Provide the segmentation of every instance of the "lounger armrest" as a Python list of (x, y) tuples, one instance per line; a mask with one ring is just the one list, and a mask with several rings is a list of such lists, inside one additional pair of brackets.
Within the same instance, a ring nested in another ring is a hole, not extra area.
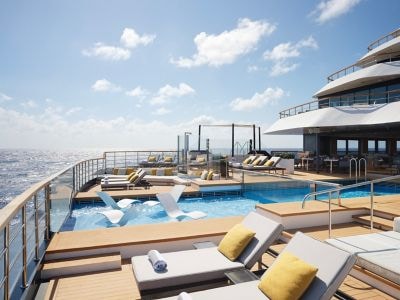
[(396, 217), (393, 222), (393, 230), (397, 232), (400, 232), (400, 217)]

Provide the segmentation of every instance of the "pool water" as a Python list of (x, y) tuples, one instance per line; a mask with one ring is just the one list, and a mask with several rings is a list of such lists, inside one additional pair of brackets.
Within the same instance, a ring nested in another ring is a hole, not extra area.
[[(263, 204), (301, 201), (305, 195), (311, 192), (310, 187), (293, 187), (295, 188), (275, 189), (258, 189), (245, 191), (242, 196), (229, 195), (227, 196), (209, 196), (201, 198), (182, 198), (178, 203), (180, 208), (184, 211), (201, 211), (207, 213), (207, 218), (216, 218), (221, 217), (245, 215), (249, 212), (255, 210), (256, 204)], [(111, 209), (100, 202), (96, 202), (92, 204), (75, 204), (71, 216), (62, 227), (62, 231), (93, 229), (110, 227), (111, 225), (100, 212)], [(137, 214), (126, 225), (146, 224), (161, 223), (174, 221), (169, 218), (161, 205), (150, 207), (141, 203), (135, 204)], [(364, 187), (355, 189), (342, 191), (341, 195), (341, 199), (361, 197), (366, 197), (370, 195), (368, 188)], [(375, 185), (375, 195), (387, 195), (400, 193), (400, 188), (396, 186), (383, 186)], [(328, 199), (326, 195), (317, 197), (319, 199)]]

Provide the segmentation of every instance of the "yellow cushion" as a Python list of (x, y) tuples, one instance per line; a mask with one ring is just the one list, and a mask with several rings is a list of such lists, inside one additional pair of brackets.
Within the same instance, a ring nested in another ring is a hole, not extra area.
[(129, 182), (131, 183), (135, 182), (135, 180), (140, 176), (138, 174), (134, 174), (130, 179)]
[(250, 157), (246, 158), (243, 162), (243, 164), (249, 164), (251, 162), (252, 158)]
[(173, 162), (173, 158), (170, 156), (165, 156), (164, 158), (164, 162)]
[(156, 156), (149, 156), (148, 158), (148, 162), (156, 162)]
[(251, 164), (253, 165), (257, 165), (261, 162), (262, 158), (263, 157), (259, 157), (255, 159)]
[(242, 252), (246, 247), (254, 236), (256, 233), (248, 229), (240, 223), (231, 228), (227, 233), (221, 241), (218, 247), (219, 251), (232, 261), (236, 260), (237, 256), (238, 258)]
[(206, 161), (205, 157), (197, 157), (196, 160), (197, 162), (202, 163)]
[(173, 174), (172, 168), (165, 168), (164, 173), (165, 176), (172, 176)]
[(269, 160), (263, 165), (270, 167), (271, 166), (273, 166), (274, 162), (275, 161)]
[(261, 279), (258, 287), (268, 298), (276, 300), (291, 300), (300, 298), (309, 286), (316, 275), (318, 269), (290, 253), (286, 251), (280, 255), (277, 260), (273, 265)]
[(206, 179), (208, 180), (212, 180), (213, 176), (213, 171), (211, 171), (213, 170), (209, 171)]
[(113, 175), (118, 175), (118, 168), (114, 168), (113, 171)]
[(155, 168), (151, 169), (151, 175), (156, 176), (157, 170), (158, 169)]
[(137, 173), (133, 172), (127, 176), (127, 180), (129, 181), (134, 175), (135, 177), (135, 174)]
[(127, 168), (126, 173), (126, 175), (130, 175), (130, 174), (134, 173), (134, 168)]

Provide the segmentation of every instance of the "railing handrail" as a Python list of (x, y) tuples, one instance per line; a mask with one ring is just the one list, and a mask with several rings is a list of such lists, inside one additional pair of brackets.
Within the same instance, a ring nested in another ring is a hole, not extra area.
[[(380, 44), (381, 46), (380, 42), (386, 39), (386, 42), (392, 39), (387, 39), (390, 37), (395, 38), (398, 36), (400, 36), (400, 28), (399, 28), (379, 38), (374, 41), (367, 47), (368, 51), (370, 51), (379, 46)], [(377, 46), (374, 45), (377, 44)]]
[(0, 211), (0, 230), (3, 230), (4, 228), (9, 222), (28, 201), (37, 193), (47, 185), (48, 185), (55, 179), (60, 176), (64, 174), (76, 166), (82, 163), (89, 161), (103, 158), (97, 158), (93, 159), (82, 160), (77, 162), (65, 168), (58, 172), (53, 174), (39, 182), (34, 184), (26, 190), (14, 198), (8, 203)]
[(304, 196), (302, 203), (302, 208), (306, 207), (305, 206), (305, 201), (312, 196), (316, 196), (330, 193), (339, 192), (343, 190), (349, 189), (362, 186), (369, 185), (381, 182), (389, 181), (397, 179), (400, 179), (400, 175), (394, 175), (396, 176), (391, 176), (373, 180), (357, 183), (350, 185), (343, 186), (332, 189), (315, 192), (309, 193)]

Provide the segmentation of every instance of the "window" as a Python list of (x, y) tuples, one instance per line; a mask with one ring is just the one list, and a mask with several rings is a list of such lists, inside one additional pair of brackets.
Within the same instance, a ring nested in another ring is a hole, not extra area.
[(353, 94), (345, 94), (347, 95), (342, 95), (340, 98), (340, 105), (343, 106), (349, 106), (353, 105), (353, 100), (354, 98)]
[(368, 104), (368, 97), (369, 95), (368, 90), (363, 90), (356, 92), (354, 95), (354, 104), (362, 105), (363, 104)]
[(376, 150), (375, 140), (368, 140), (368, 152), (371, 153), (375, 152)]
[(342, 155), (346, 154), (346, 140), (337, 140), (337, 154), (341, 154)]
[(377, 148), (378, 152), (385, 153), (386, 151), (386, 141), (384, 140), (378, 140), (377, 144), (378, 146)]
[(330, 106), (333, 107), (340, 106), (340, 97), (334, 97), (330, 98)]
[(399, 152), (400, 152), (400, 141), (398, 141), (400, 140), (396, 141), (396, 151)]
[(386, 91), (386, 86), (382, 86), (384, 87), (371, 88), (370, 91), (370, 98), (369, 103), (372, 104), (379, 104), (386, 103), (387, 101), (386, 96), (387, 98)]
[(393, 84), (388, 86), (388, 102), (391, 102), (400, 101), (400, 84)]
[(346, 152), (353, 154), (358, 154), (359, 145), (359, 141), (357, 140), (348, 140), (348, 151)]

